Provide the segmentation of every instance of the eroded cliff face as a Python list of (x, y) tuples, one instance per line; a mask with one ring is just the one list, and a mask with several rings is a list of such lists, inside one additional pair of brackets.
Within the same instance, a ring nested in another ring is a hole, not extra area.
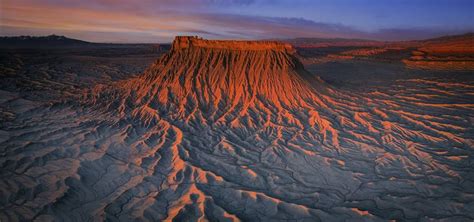
[(366, 93), (337, 90), (308, 74), (294, 56), (292, 47), (272, 42), (210, 41), (189, 37), (177, 37), (169, 54), (163, 56), (142, 75), (110, 85), (97, 87), (86, 95), (84, 101), (56, 105), (26, 113), (9, 127), (10, 137), (2, 142), (1, 171), (2, 219), (9, 220), (151, 220), (155, 221), (258, 220), (268, 221), (283, 220), (369, 220), (474, 219), (473, 200), (472, 161), (474, 105), (466, 99), (474, 92), (471, 86), (415, 79), (400, 81), (398, 85)]
[[(120, 110), (124, 110), (127, 106), (134, 110), (134, 114), (145, 115), (138, 118), (147, 118), (151, 116), (143, 110), (154, 110), (172, 115), (177, 119), (194, 118), (192, 113), (203, 112), (202, 116), (211, 121), (219, 121), (234, 120), (247, 114), (249, 109), (267, 110), (269, 116), (291, 115), (285, 113), (286, 109), (299, 109), (314, 106), (324, 106), (318, 93), (327, 93), (329, 89), (319, 80), (304, 70), (303, 66), (294, 55), (294, 49), (288, 44), (264, 41), (227, 41), (205, 40), (193, 37), (177, 37), (173, 43), (172, 50), (156, 62), (141, 76), (135, 79), (124, 81), (106, 89), (99, 87), (93, 95), (101, 95), (105, 98), (96, 97), (97, 103), (114, 101), (114, 110), (118, 104)], [(114, 100), (110, 99), (111, 93)]]
[(238, 51), (262, 51), (271, 50), (271, 51), (287, 53), (291, 54), (295, 53), (295, 50), (291, 44), (274, 41), (247, 41), (225, 40), (206, 40), (198, 37), (182, 36), (177, 36), (172, 44), (172, 51), (178, 51), (183, 49), (192, 48), (224, 49)]

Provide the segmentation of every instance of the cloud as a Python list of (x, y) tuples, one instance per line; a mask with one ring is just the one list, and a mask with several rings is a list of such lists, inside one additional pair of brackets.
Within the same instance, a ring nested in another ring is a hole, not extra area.
[(399, 40), (427, 38), (437, 35), (466, 32), (470, 30), (422, 29), (383, 29), (372, 32), (364, 32), (343, 24), (318, 22), (303, 18), (260, 16), (220, 12), (213, 9), (212, 5), (230, 4), (247, 5), (257, 4), (257, 0), (235, 0), (231, 1), (217, 0), (175, 0), (144, 0), (137, 4), (132, 3), (128, 0), (94, 0), (72, 1), (44, 0), (40, 1), (24, 0), (13, 1), (6, 0), (1, 8), (1, 35), (14, 35), (18, 33), (26, 34), (30, 29), (30, 34), (49, 33), (62, 34), (91, 41), (108, 42), (170, 42), (175, 35), (198, 35), (208, 38), (223, 38), (254, 39), (308, 37), (316, 37), (365, 38), (383, 40)]

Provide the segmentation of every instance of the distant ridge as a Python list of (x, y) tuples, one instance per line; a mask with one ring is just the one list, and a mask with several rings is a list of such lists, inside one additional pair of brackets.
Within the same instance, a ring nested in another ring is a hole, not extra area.
[(463, 40), (469, 40), (474, 41), (474, 32), (469, 32), (471, 33), (467, 33), (458, 35), (451, 35), (443, 36), (435, 38), (433, 38), (422, 40), (420, 41), (426, 42), (443, 41)]
[(0, 37), (0, 46), (3, 47), (45, 47), (66, 46), (72, 46), (89, 45), (94, 43), (92, 43), (76, 39), (69, 38), (64, 36), (54, 35), (47, 36), (24, 36), (4, 37)]
[[(474, 40), (474, 33), (464, 33), (466, 34), (444, 36), (420, 40), (400, 41), (381, 41), (366, 39), (336, 38), (326, 38), (310, 37), (286, 39), (269, 39), (258, 41), (260, 46), (258, 48), (264, 43), (268, 43), (266, 47), (271, 47), (275, 49), (274, 45), (276, 42), (280, 42), (278, 47), (290, 49), (285, 43), (294, 47), (303, 48), (309, 47), (311, 48), (341, 46), (349, 46), (372, 47), (383, 46), (389, 44), (400, 44), (407, 45), (433, 43), (451, 41), (464, 41), (473, 44)], [(42, 36), (0, 36), (0, 47), (54, 47), (94, 45), (143, 45), (139, 43), (95, 43), (53, 34), (54, 35)], [(255, 41), (233, 40), (232, 43), (225, 43), (225, 41), (219, 40), (204, 40), (194, 36), (178, 36), (176, 40), (182, 43), (184, 42), (188, 42), (193, 45), (199, 45), (204, 48), (206, 44), (212, 43), (213, 47), (224, 43), (225, 47), (239, 48), (243, 47), (252, 48)], [(159, 44), (165, 46), (169, 44)], [(142, 43), (146, 45), (151, 43)]]
[(281, 41), (291, 44), (296, 47), (301, 47), (305, 48), (307, 47), (311, 48), (328, 47), (332, 47), (337, 46), (335, 47), (354, 46), (381, 46), (387, 43), (387, 42), (371, 40), (361, 39), (356, 39), (334, 38), (295, 38), (293, 39), (286, 39)]
[(474, 33), (464, 33), (466, 34), (444, 36), (426, 39), (417, 40), (399, 41), (381, 41), (365, 39), (357, 39), (335, 38), (301, 38), (285, 39), (280, 41), (289, 43), (296, 47), (300, 47), (304, 48), (307, 47), (311, 48), (326, 47), (338, 47), (351, 46), (370, 47), (374, 47), (388, 45), (404, 45), (406, 46), (413, 45), (430, 43), (443, 42), (464, 41), (471, 44), (474, 44)]

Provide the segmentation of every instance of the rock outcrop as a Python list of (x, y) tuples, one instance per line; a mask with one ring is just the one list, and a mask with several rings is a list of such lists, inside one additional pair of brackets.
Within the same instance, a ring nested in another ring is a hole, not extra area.
[[(206, 40), (194, 37), (176, 37), (170, 52), (162, 57), (147, 70), (143, 75), (131, 80), (120, 82), (106, 89), (100, 87), (93, 95), (100, 95), (95, 101), (114, 101), (115, 106), (120, 104), (119, 110), (128, 107), (134, 109), (134, 113), (142, 113), (150, 108), (160, 110), (162, 114), (169, 112), (184, 117), (194, 110), (205, 111), (205, 117), (212, 119), (226, 119), (228, 114), (237, 115), (243, 115), (249, 107), (270, 106), (278, 110), (306, 107), (313, 105), (322, 105), (318, 93), (326, 92), (327, 88), (316, 78), (307, 72), (295, 56), (291, 45), (277, 42), (263, 41), (228, 41)], [(115, 111), (117, 106), (112, 107)], [(112, 94), (114, 99), (110, 100)]]
[(188, 48), (204, 48), (217, 49), (238, 50), (261, 51), (265, 50), (269, 50), (287, 53), (294, 54), (295, 50), (292, 45), (288, 43), (284, 43), (276, 41), (247, 41), (225, 40), (206, 40), (199, 37), (187, 36), (177, 36), (172, 44), (172, 51), (175, 51)]

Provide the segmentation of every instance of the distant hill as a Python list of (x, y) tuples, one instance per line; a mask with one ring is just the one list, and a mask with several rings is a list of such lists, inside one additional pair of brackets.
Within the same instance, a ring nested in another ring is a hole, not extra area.
[(94, 44), (89, 42), (70, 38), (64, 36), (52, 35), (48, 36), (26, 36), (4, 37), (0, 37), (0, 47), (51, 47), (62, 46), (60, 47), (67, 46), (80, 46)]
[(292, 39), (286, 39), (281, 41), (289, 43), (297, 47), (309, 48), (332, 47), (337, 46), (341, 47), (346, 46), (380, 46), (385, 44), (385, 42), (377, 41), (373, 40), (359, 39), (354, 39), (334, 38), (296, 38)]
[(430, 45), (451, 43), (455, 43), (463, 47), (471, 45), (474, 45), (474, 33), (467, 33), (460, 35), (444, 36), (436, 38), (427, 39), (423, 40), (401, 41), (381, 41), (362, 39), (329, 38), (303, 38), (285, 39), (280, 41), (290, 43), (296, 47), (307, 48), (336, 47), (345, 47), (349, 46), (362, 47), (392, 46), (416, 47), (422, 45)]
[(427, 39), (425, 40), (421, 40), (424, 42), (428, 42), (432, 43), (439, 42), (445, 42), (450, 41), (450, 42), (454, 41), (458, 42), (462, 41), (467, 42), (472, 44), (474, 40), (474, 33), (464, 33), (466, 34), (456, 35), (444, 36), (436, 38)]

